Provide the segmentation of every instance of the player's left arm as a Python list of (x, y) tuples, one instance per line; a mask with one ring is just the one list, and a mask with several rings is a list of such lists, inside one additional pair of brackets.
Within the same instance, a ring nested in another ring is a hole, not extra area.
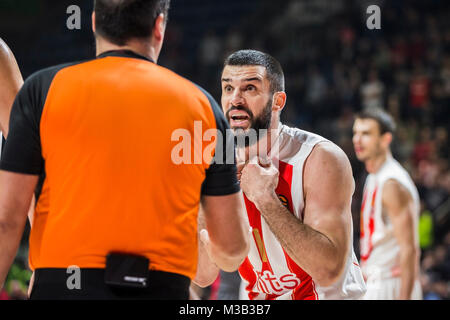
[[(0, 79), (1, 83), (0, 90), (0, 129), (4, 137), (7, 137), (9, 130), (9, 125), (10, 115), (13, 103), (16, 96), (24, 82), (18, 65), (13, 53), (3, 40), (0, 37)], [(35, 205), (35, 198), (33, 197), (28, 213), (29, 220), (31, 225), (33, 224), (34, 211)], [(32, 281), (34, 278), (34, 273), (33, 275)]]
[(311, 153), (305, 164), (303, 181), (305, 202), (304, 215), (304, 221), (298, 219), (281, 204), (275, 192), (278, 181), (278, 172), (274, 167), (264, 168), (257, 164), (248, 164), (243, 171), (241, 181), (241, 186), (246, 195), (256, 206), (283, 247), (294, 261), (318, 283), (323, 286), (330, 286), (338, 280), (344, 269), (351, 239), (351, 213), (350, 208), (354, 185), (351, 167), (347, 157), (343, 151), (333, 144), (327, 142), (317, 145)]
[(401, 290), (398, 299), (405, 300), (409, 300), (413, 289), (415, 278), (416, 267), (418, 256), (418, 249), (416, 246), (414, 224), (414, 202), (412, 197), (406, 188), (397, 181), (392, 179), (385, 182), (383, 189), (382, 200), (382, 204), (383, 208), (387, 213), (393, 226), (394, 234), (400, 247), (400, 264)]
[(9, 128), (9, 118), (13, 102), (17, 94), (23, 83), (23, 79), (15, 58), (8, 46), (0, 38), (0, 77), (1, 81), (0, 92), (0, 128), (6, 138)]
[(0, 184), (1, 188), (0, 197), (0, 288), (2, 288), (10, 267), (16, 255), (24, 229), (30, 204), (38, 179), (37, 175), (22, 174), (0, 170)]

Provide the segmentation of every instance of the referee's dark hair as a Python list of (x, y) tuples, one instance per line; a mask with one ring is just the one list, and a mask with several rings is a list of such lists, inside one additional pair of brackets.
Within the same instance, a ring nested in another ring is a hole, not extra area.
[(167, 22), (167, 18), (170, 5), (170, 0), (94, 0), (94, 8), (96, 24), (96, 34), (106, 39), (114, 44), (121, 46), (125, 45), (128, 40), (133, 39), (142, 39), (150, 37), (157, 17), (163, 13)]
[(371, 119), (375, 120), (378, 124), (381, 135), (388, 133), (394, 134), (396, 130), (396, 124), (392, 116), (382, 109), (378, 108), (368, 108), (357, 114), (356, 113), (355, 119)]
[(230, 55), (224, 62), (224, 67), (228, 65), (233, 66), (262, 66), (266, 68), (267, 76), (269, 80), (271, 85), (271, 89), (272, 93), (283, 91), (285, 91), (285, 81), (284, 74), (282, 68), (280, 64), (275, 58), (268, 54), (255, 50), (240, 50)]

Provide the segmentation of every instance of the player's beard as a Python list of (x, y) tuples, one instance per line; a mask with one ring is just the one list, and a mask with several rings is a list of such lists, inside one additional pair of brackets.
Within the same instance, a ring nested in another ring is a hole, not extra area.
[[(260, 115), (259, 114), (256, 118), (250, 109), (244, 106), (233, 106), (227, 111), (226, 116), (228, 121), (230, 122), (229, 112), (233, 110), (241, 110), (246, 112), (249, 116), (250, 128), (246, 129), (239, 128), (233, 129), (233, 131), (235, 138), (235, 143), (237, 148), (242, 148), (251, 146), (255, 144), (262, 138), (267, 135), (267, 132), (270, 127), (271, 123), (272, 113), (272, 101), (271, 98), (263, 109)], [(256, 139), (254, 139), (254, 136), (256, 132)]]

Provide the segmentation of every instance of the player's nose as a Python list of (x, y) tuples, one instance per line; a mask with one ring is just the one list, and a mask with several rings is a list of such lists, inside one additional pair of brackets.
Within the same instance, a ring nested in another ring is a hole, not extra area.
[(354, 145), (355, 145), (360, 142), (360, 136), (357, 134), (353, 134), (352, 141)]
[(232, 95), (230, 100), (230, 104), (236, 106), (245, 104), (245, 100), (242, 95), (240, 91), (241, 90), (234, 90), (233, 94)]

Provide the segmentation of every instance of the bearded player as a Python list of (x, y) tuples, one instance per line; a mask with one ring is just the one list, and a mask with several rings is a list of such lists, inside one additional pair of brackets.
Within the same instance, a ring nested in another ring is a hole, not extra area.
[(390, 146), (395, 128), (395, 124), (390, 115), (380, 109), (371, 109), (363, 112), (356, 117), (353, 128), (353, 142), (357, 158), (365, 164), (366, 169), (369, 174), (365, 183), (363, 199), (361, 210), (361, 232), (360, 237), (361, 259), (361, 265), (364, 277), (367, 281), (367, 292), (363, 298), (368, 300), (421, 299), (422, 295), (419, 279), (419, 254), (418, 231), (417, 227), (420, 204), (417, 189), (406, 170), (392, 157)]
[[(352, 218), (350, 208), (354, 185), (351, 166), (344, 152), (333, 143), (315, 134), (280, 124), (280, 114), (285, 105), (287, 96), (284, 89), (284, 76), (280, 64), (270, 55), (255, 50), (243, 50), (234, 53), (226, 59), (222, 75), (222, 108), (236, 137), (238, 162), (241, 170), (238, 175), (244, 195), (248, 220), (253, 237), (249, 254), (239, 269), (245, 291), (241, 298), (254, 299), (358, 299), (365, 293), (365, 284), (352, 247)], [(217, 275), (217, 268), (209, 262), (207, 252), (200, 252), (203, 264), (199, 266), (196, 280), (198, 285), (207, 286)], [(201, 239), (207, 244), (207, 234), (201, 234)]]

